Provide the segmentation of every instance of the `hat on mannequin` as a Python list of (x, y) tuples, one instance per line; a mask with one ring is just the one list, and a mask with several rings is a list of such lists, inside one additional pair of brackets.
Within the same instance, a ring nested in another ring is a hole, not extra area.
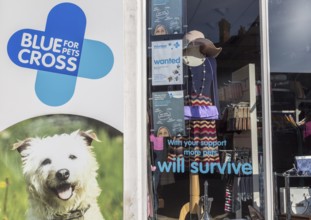
[(221, 47), (216, 47), (213, 42), (206, 38), (202, 32), (195, 30), (194, 30), (185, 34), (185, 35), (183, 39), (183, 61), (186, 65), (191, 66), (198, 66), (205, 62), (205, 57), (211, 57), (215, 58), (218, 56), (222, 49)]

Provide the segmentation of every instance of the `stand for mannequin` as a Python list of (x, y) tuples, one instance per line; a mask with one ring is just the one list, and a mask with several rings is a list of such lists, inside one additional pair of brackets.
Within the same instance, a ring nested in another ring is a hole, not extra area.
[(190, 177), (190, 201), (183, 205), (183, 206), (180, 212), (179, 219), (180, 220), (185, 220), (188, 214), (197, 216), (197, 219), (200, 219), (201, 215), (200, 199), (200, 193), (199, 178), (199, 174), (192, 174), (191, 172)]
[[(185, 220), (188, 214), (191, 216), (190, 220), (203, 220), (208, 219), (210, 218), (206, 218), (206, 213), (209, 216), (210, 211), (211, 207), (211, 202), (212, 204), (213, 198), (208, 198), (207, 185), (203, 195), (205, 196), (201, 197), (200, 196), (199, 175), (197, 174), (190, 174), (190, 201), (183, 205), (183, 206), (180, 212), (179, 219), (180, 220)], [(203, 210), (202, 206), (203, 204), (204, 208)], [(207, 180), (206, 183), (204, 184), (207, 184)], [(199, 203), (202, 202), (201, 204)]]

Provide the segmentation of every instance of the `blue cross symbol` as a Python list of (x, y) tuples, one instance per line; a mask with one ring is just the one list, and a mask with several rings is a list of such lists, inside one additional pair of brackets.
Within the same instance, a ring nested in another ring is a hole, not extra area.
[(63, 3), (55, 6), (50, 12), (47, 18), (45, 31), (29, 29), (23, 29), (16, 32), (12, 35), (8, 43), (7, 49), (9, 57), (16, 65), (26, 68), (38, 70), (35, 85), (35, 91), (39, 99), (48, 106), (60, 106), (68, 102), (72, 97), (74, 93), (76, 85), (77, 77), (92, 79), (98, 79), (104, 77), (111, 71), (114, 61), (114, 57), (110, 48), (104, 43), (98, 41), (86, 39), (84, 37), (86, 26), (86, 17), (83, 11), (77, 5), (70, 3)]
[(177, 42), (174, 44), (175, 48), (177, 48), (181, 45)]

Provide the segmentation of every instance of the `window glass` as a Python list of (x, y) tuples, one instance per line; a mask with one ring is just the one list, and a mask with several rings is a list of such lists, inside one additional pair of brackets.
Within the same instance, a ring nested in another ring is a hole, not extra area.
[(149, 217), (181, 219), (200, 219), (205, 216), (216, 218), (245, 219), (253, 214), (264, 215), (262, 148), (261, 141), (260, 53), (259, 0), (212, 0), (208, 1), (198, 0), (149, 0), (148, 5), (148, 54), (146, 79), (148, 83), (148, 136), (149, 204)]
[(269, 0), (269, 28), (270, 33), (269, 38), (270, 44), (271, 72), (292, 73), (310, 73), (311, 68), (311, 64), (309, 61), (311, 58), (311, 29), (308, 27), (311, 21), (311, 1), (305, 0), (300, 0), (296, 1), (292, 0)]
[[(311, 99), (311, 65), (310, 61), (311, 55), (310, 49), (311, 41), (311, 32), (308, 27), (311, 20), (311, 2), (304, 0), (269, 0), (269, 43), (271, 79), (271, 98), (273, 161), (273, 168), (276, 178), (275, 186), (276, 192), (276, 199), (280, 200), (279, 204), (275, 204), (276, 215), (287, 215), (287, 219), (291, 219), (291, 214), (310, 215), (310, 210), (309, 202), (311, 200), (307, 186), (311, 184), (310, 171), (311, 139), (310, 133)], [(288, 188), (288, 194), (285, 193)]]

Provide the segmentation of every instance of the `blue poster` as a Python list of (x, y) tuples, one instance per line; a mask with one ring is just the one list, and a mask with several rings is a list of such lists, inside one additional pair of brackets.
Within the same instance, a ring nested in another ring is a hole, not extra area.
[(165, 131), (169, 136), (175, 136), (179, 133), (185, 134), (184, 108), (184, 91), (168, 91), (166, 92), (152, 92), (153, 104), (153, 118), (154, 128), (155, 134)]
[(151, 3), (152, 4), (151, 9), (151, 19), (152, 35), (156, 35), (177, 34), (181, 34), (182, 32), (182, 0), (152, 0)]

